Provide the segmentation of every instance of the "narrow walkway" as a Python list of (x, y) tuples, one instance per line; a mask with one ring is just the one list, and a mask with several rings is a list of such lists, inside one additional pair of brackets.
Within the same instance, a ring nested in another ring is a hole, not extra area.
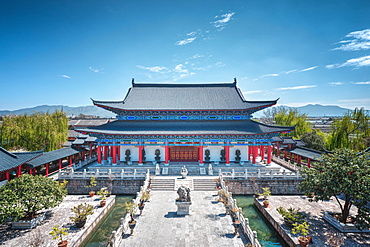
[(223, 246), (233, 247), (245, 246), (247, 240), (242, 236), (235, 236), (230, 215), (225, 215), (225, 209), (223, 204), (216, 201), (216, 191), (191, 191), (192, 204), (190, 207), (190, 214), (182, 217), (176, 215), (177, 206), (174, 204), (177, 197), (176, 191), (152, 191), (151, 201), (146, 204), (142, 215), (137, 217), (137, 223), (132, 237), (126, 234), (121, 246), (134, 246), (138, 247), (157, 246), (191, 247), (195, 246), (200, 247), (206, 247), (210, 246), (214, 247)]

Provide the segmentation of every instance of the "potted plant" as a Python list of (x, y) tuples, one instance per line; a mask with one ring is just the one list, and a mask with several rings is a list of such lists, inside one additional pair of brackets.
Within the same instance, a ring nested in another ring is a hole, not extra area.
[(219, 189), (221, 190), (218, 190), (218, 201), (220, 202), (224, 202), (222, 203), (226, 204), (228, 199), (231, 197), (230, 194), (223, 189)]
[[(97, 177), (94, 176), (90, 177), (89, 185), (84, 187), (88, 188), (92, 188), (98, 185), (97, 184), (96, 178)], [(92, 189), (89, 193), (89, 196), (92, 197), (95, 195), (95, 191), (93, 190)]]
[(216, 184), (216, 189), (221, 189), (221, 185), (220, 178), (216, 178), (213, 180)]
[(131, 235), (133, 235), (134, 229), (136, 225), (136, 219), (135, 221), (134, 216), (136, 208), (136, 204), (133, 202), (126, 202), (124, 206), (126, 211), (129, 213), (130, 217), (130, 219), (128, 223), (129, 223), (129, 227), (131, 231)]
[(103, 207), (106, 205), (106, 200), (107, 196), (109, 193), (106, 187), (102, 187), (97, 193), (100, 197), (100, 206)]
[(280, 207), (276, 209), (279, 214), (283, 217), (284, 221), (284, 222), (287, 226), (292, 227), (294, 223), (302, 223), (306, 215), (301, 212), (299, 212), (300, 208), (296, 209), (295, 209), (291, 207), (287, 209), (283, 208), (284, 207)]
[(69, 218), (76, 224), (76, 226), (79, 228), (83, 227), (85, 224), (88, 216), (93, 214), (94, 213), (93, 206), (89, 204), (85, 203), (81, 204), (80, 204), (70, 209), (76, 215)]
[(237, 216), (237, 212), (241, 212), (243, 210), (240, 208), (236, 207), (234, 208), (233, 208), (229, 211), (231, 211), (231, 215), (233, 219), (237, 219), (238, 217)]
[(234, 229), (234, 234), (237, 235), (238, 235), (238, 230), (240, 226), (241, 222), (239, 220), (235, 220), (233, 223)]
[(264, 200), (268, 200), (268, 196), (269, 197), (271, 196), (271, 192), (269, 187), (264, 187), (263, 189), (262, 187), (263, 193), (260, 194), (260, 196), (262, 196)]
[(67, 228), (60, 227), (57, 225), (55, 225), (49, 233), (49, 234), (53, 236), (53, 239), (58, 239), (61, 241), (58, 243), (58, 247), (67, 247), (68, 243), (68, 241), (67, 240), (63, 240), (63, 236), (69, 234), (65, 231), (67, 231)]
[(294, 223), (293, 226), (292, 233), (295, 234), (301, 234), (304, 236), (299, 236), (298, 238), (299, 244), (303, 247), (307, 246), (311, 241), (311, 237), (309, 236), (308, 235), (309, 232), (308, 231), (310, 225), (305, 222), (301, 223)]
[(141, 196), (140, 199), (142, 202), (148, 202), (150, 198), (150, 194), (149, 191), (145, 190), (146, 191), (143, 191)]

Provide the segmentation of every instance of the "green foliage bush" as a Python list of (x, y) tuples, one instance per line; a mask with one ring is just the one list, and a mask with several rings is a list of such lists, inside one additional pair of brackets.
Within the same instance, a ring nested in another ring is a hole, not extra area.
[(16, 220), (23, 218), (29, 219), (34, 218), (39, 210), (52, 208), (60, 204), (63, 200), (67, 193), (64, 183), (61, 184), (49, 178), (39, 175), (35, 176), (31, 175), (23, 175), (8, 182), (0, 188), (0, 223), (4, 222), (9, 219)]

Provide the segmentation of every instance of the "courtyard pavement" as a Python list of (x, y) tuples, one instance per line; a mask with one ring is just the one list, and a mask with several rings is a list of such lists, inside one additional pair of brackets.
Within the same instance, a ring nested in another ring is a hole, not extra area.
[[(312, 238), (313, 243), (308, 246), (317, 247), (327, 247), (331, 246), (327, 242), (331, 235), (335, 235), (339, 238), (346, 240), (341, 246), (348, 247), (370, 247), (370, 233), (341, 233), (334, 227), (328, 223), (323, 218), (323, 212), (327, 211), (336, 212), (340, 212), (339, 205), (333, 197), (330, 201), (310, 202), (306, 196), (290, 196), (276, 195), (269, 198), (270, 206), (266, 209), (265, 209), (284, 230), (289, 235), (297, 242), (297, 235), (291, 235), (291, 229), (285, 225), (282, 216), (275, 209), (279, 207), (287, 208), (292, 207), (298, 209), (307, 215), (306, 220), (310, 226), (309, 230), (309, 234)], [(350, 213), (355, 214), (357, 210), (353, 205)]]
[(232, 224), (232, 220), (230, 216), (225, 214), (225, 209), (223, 204), (216, 201), (216, 191), (191, 191), (192, 204), (190, 207), (190, 214), (185, 216), (176, 216), (177, 207), (174, 200), (178, 197), (176, 191), (151, 191), (151, 201), (146, 204), (142, 215), (137, 217), (137, 223), (132, 237), (127, 231), (121, 246), (126, 246), (145, 247), (149, 246), (198, 247), (211, 247), (226, 246), (235, 247), (244, 246), (248, 243), (244, 236), (236, 236)]

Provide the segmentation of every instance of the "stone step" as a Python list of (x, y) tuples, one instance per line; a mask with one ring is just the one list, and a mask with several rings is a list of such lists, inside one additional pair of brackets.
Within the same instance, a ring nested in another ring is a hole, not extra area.
[(212, 180), (214, 179), (193, 179), (193, 187), (195, 191), (212, 191), (216, 190), (216, 183)]
[(174, 190), (175, 180), (173, 179), (151, 179), (151, 184), (153, 192), (154, 191), (172, 191)]

